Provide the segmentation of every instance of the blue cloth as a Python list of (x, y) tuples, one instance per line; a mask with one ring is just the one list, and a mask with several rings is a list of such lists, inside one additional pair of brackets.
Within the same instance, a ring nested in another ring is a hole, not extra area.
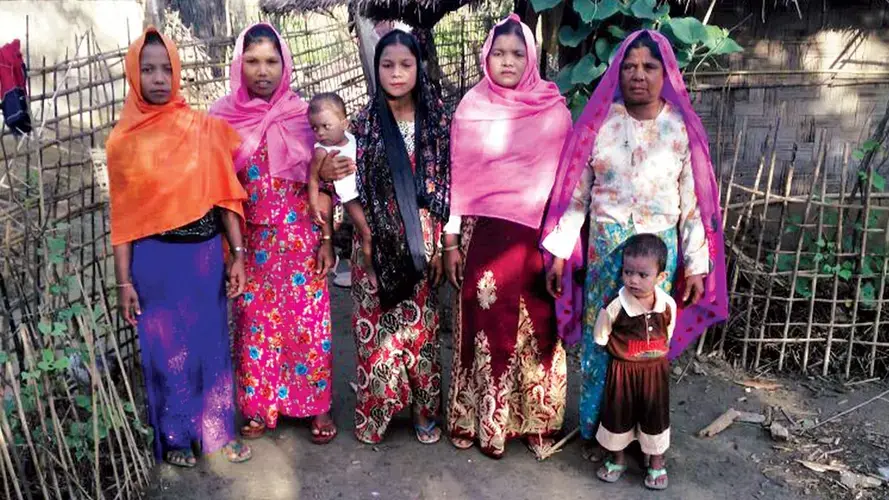
[[(589, 440), (593, 438), (598, 427), (600, 408), (602, 402), (610, 356), (605, 348), (595, 343), (593, 337), (593, 331), (599, 312), (607, 305), (605, 301), (614, 300), (622, 286), (621, 277), (623, 251), (626, 241), (637, 233), (631, 220), (626, 226), (612, 223), (594, 225), (591, 229), (596, 236), (589, 249), (587, 274), (584, 287), (585, 291), (581, 358), (582, 377), (580, 407), (581, 434), (583, 438)], [(666, 268), (667, 278), (661, 286), (669, 294), (672, 290), (672, 285), (677, 267), (678, 233), (675, 227), (657, 234), (665, 243), (668, 249), (668, 255)]]
[(204, 454), (217, 451), (234, 438), (234, 402), (232, 365), (227, 316), (227, 300), (225, 294), (223, 253), (221, 236), (201, 243), (171, 243), (153, 239), (140, 240), (134, 244), (131, 270), (134, 285), (139, 297), (142, 313), (138, 318), (138, 331), (143, 373), (146, 386), (149, 424), (155, 429), (154, 455), (160, 460), (167, 451), (189, 448), (196, 441)]

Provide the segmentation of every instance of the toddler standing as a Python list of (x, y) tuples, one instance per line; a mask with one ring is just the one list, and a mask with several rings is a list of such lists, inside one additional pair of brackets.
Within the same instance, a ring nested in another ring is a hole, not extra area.
[(668, 486), (664, 455), (670, 444), (669, 407), (669, 364), (667, 355), (676, 317), (676, 305), (671, 296), (659, 288), (666, 278), (667, 246), (654, 234), (638, 234), (627, 240), (623, 254), (622, 287), (617, 295), (599, 314), (594, 330), (595, 343), (605, 347), (612, 357), (606, 380), (603, 412), (596, 439), (613, 454), (597, 472), (598, 478), (610, 483), (616, 482), (627, 468), (624, 450), (633, 440), (638, 440), (643, 453), (651, 458), (644, 483), (650, 489), (662, 490)]

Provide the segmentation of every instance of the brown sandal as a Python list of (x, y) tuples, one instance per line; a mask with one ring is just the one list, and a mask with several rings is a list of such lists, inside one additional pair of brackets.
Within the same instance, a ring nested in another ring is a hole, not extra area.
[[(250, 420), (247, 425), (243, 426), (240, 431), (241, 436), (246, 439), (257, 439), (262, 437), (266, 431), (266, 427), (263, 421), (255, 420)], [(259, 425), (250, 425), (254, 423)]]

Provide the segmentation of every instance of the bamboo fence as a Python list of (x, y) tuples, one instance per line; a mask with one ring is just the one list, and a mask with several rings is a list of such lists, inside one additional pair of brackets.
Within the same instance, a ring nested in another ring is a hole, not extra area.
[[(144, 416), (144, 397), (136, 333), (121, 322), (116, 306), (107, 209), (108, 180), (103, 143), (118, 118), (128, 88), (123, 73), (125, 49), (102, 51), (89, 31), (80, 37), (63, 62), (28, 61), (33, 132), (22, 137), (0, 128), (0, 368), (0, 470), (3, 498), (25, 499), (62, 498), (137, 498), (150, 479), (152, 431)], [(368, 101), (357, 46), (348, 29), (345, 11), (275, 18), (294, 55), (293, 87), (307, 97), (319, 92), (338, 92), (352, 113)], [(197, 41), (174, 15), (167, 15), (163, 30), (177, 41), (183, 63), (182, 89), (187, 102), (203, 110), (228, 91), (229, 64), (235, 41), (231, 36)], [(477, 54), (490, 21), (457, 16), (445, 20), (434, 36), (441, 42), (440, 57), (448, 82), (446, 99), (453, 104), (479, 77)]]
[[(743, 367), (760, 372), (793, 368), (807, 374), (879, 377), (889, 374), (889, 298), (886, 294), (886, 272), (889, 261), (889, 199), (883, 175), (889, 159), (889, 108), (873, 129), (872, 139), (859, 148), (844, 146), (839, 163), (828, 165), (827, 141), (822, 137), (814, 165), (799, 165), (794, 158), (782, 165), (778, 163), (776, 140), (784, 112), (777, 118), (771, 137), (763, 145), (753, 184), (737, 181), (738, 152), (746, 129), (746, 123), (735, 139), (734, 158), (721, 183), (728, 259), (731, 317), (727, 323), (711, 332), (699, 345), (699, 353), (707, 346), (736, 358)], [(795, 182), (795, 171), (812, 172), (805, 183)]]

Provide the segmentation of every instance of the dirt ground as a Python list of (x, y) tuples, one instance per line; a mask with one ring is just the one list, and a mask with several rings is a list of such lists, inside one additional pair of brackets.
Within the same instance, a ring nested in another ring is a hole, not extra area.
[[(671, 485), (667, 492), (651, 493), (642, 486), (642, 469), (635, 463), (617, 484), (608, 485), (595, 478), (595, 465), (582, 459), (580, 439), (571, 442), (559, 453), (540, 463), (519, 441), (511, 443), (504, 458), (495, 462), (474, 449), (461, 452), (445, 441), (426, 447), (415, 440), (407, 417), (394, 424), (382, 445), (368, 446), (357, 442), (351, 434), (354, 396), (348, 384), (354, 377), (354, 345), (349, 328), (350, 301), (347, 290), (333, 288), (333, 310), (335, 354), (334, 415), (341, 434), (328, 446), (311, 445), (307, 422), (286, 421), (262, 439), (250, 442), (255, 457), (245, 464), (231, 465), (218, 455), (206, 458), (195, 470), (180, 469), (163, 464), (156, 467), (154, 484), (146, 496), (151, 499), (407, 499), (580, 499), (606, 497), (612, 500), (645, 498), (706, 499), (889, 498), (887, 485), (865, 489), (850, 482), (867, 474), (879, 477), (879, 468), (889, 466), (889, 399), (877, 399), (841, 418), (811, 430), (803, 429), (873, 398), (889, 388), (885, 380), (851, 385), (824, 379), (782, 378), (777, 389), (750, 389), (736, 383), (748, 379), (718, 359), (693, 360), (689, 355), (675, 362), (671, 397), (673, 438), (668, 460)], [(765, 407), (773, 407), (772, 420), (792, 430), (789, 441), (775, 441), (762, 424), (736, 423), (714, 437), (703, 440), (696, 433), (729, 408), (766, 415)], [(566, 432), (577, 427), (578, 359), (572, 354), (569, 367), (570, 379)], [(443, 362), (447, 376), (451, 357), (450, 335), (443, 336)], [(805, 468), (798, 460), (831, 465), (833, 470), (818, 472)], [(844, 467), (861, 474), (840, 476)]]

